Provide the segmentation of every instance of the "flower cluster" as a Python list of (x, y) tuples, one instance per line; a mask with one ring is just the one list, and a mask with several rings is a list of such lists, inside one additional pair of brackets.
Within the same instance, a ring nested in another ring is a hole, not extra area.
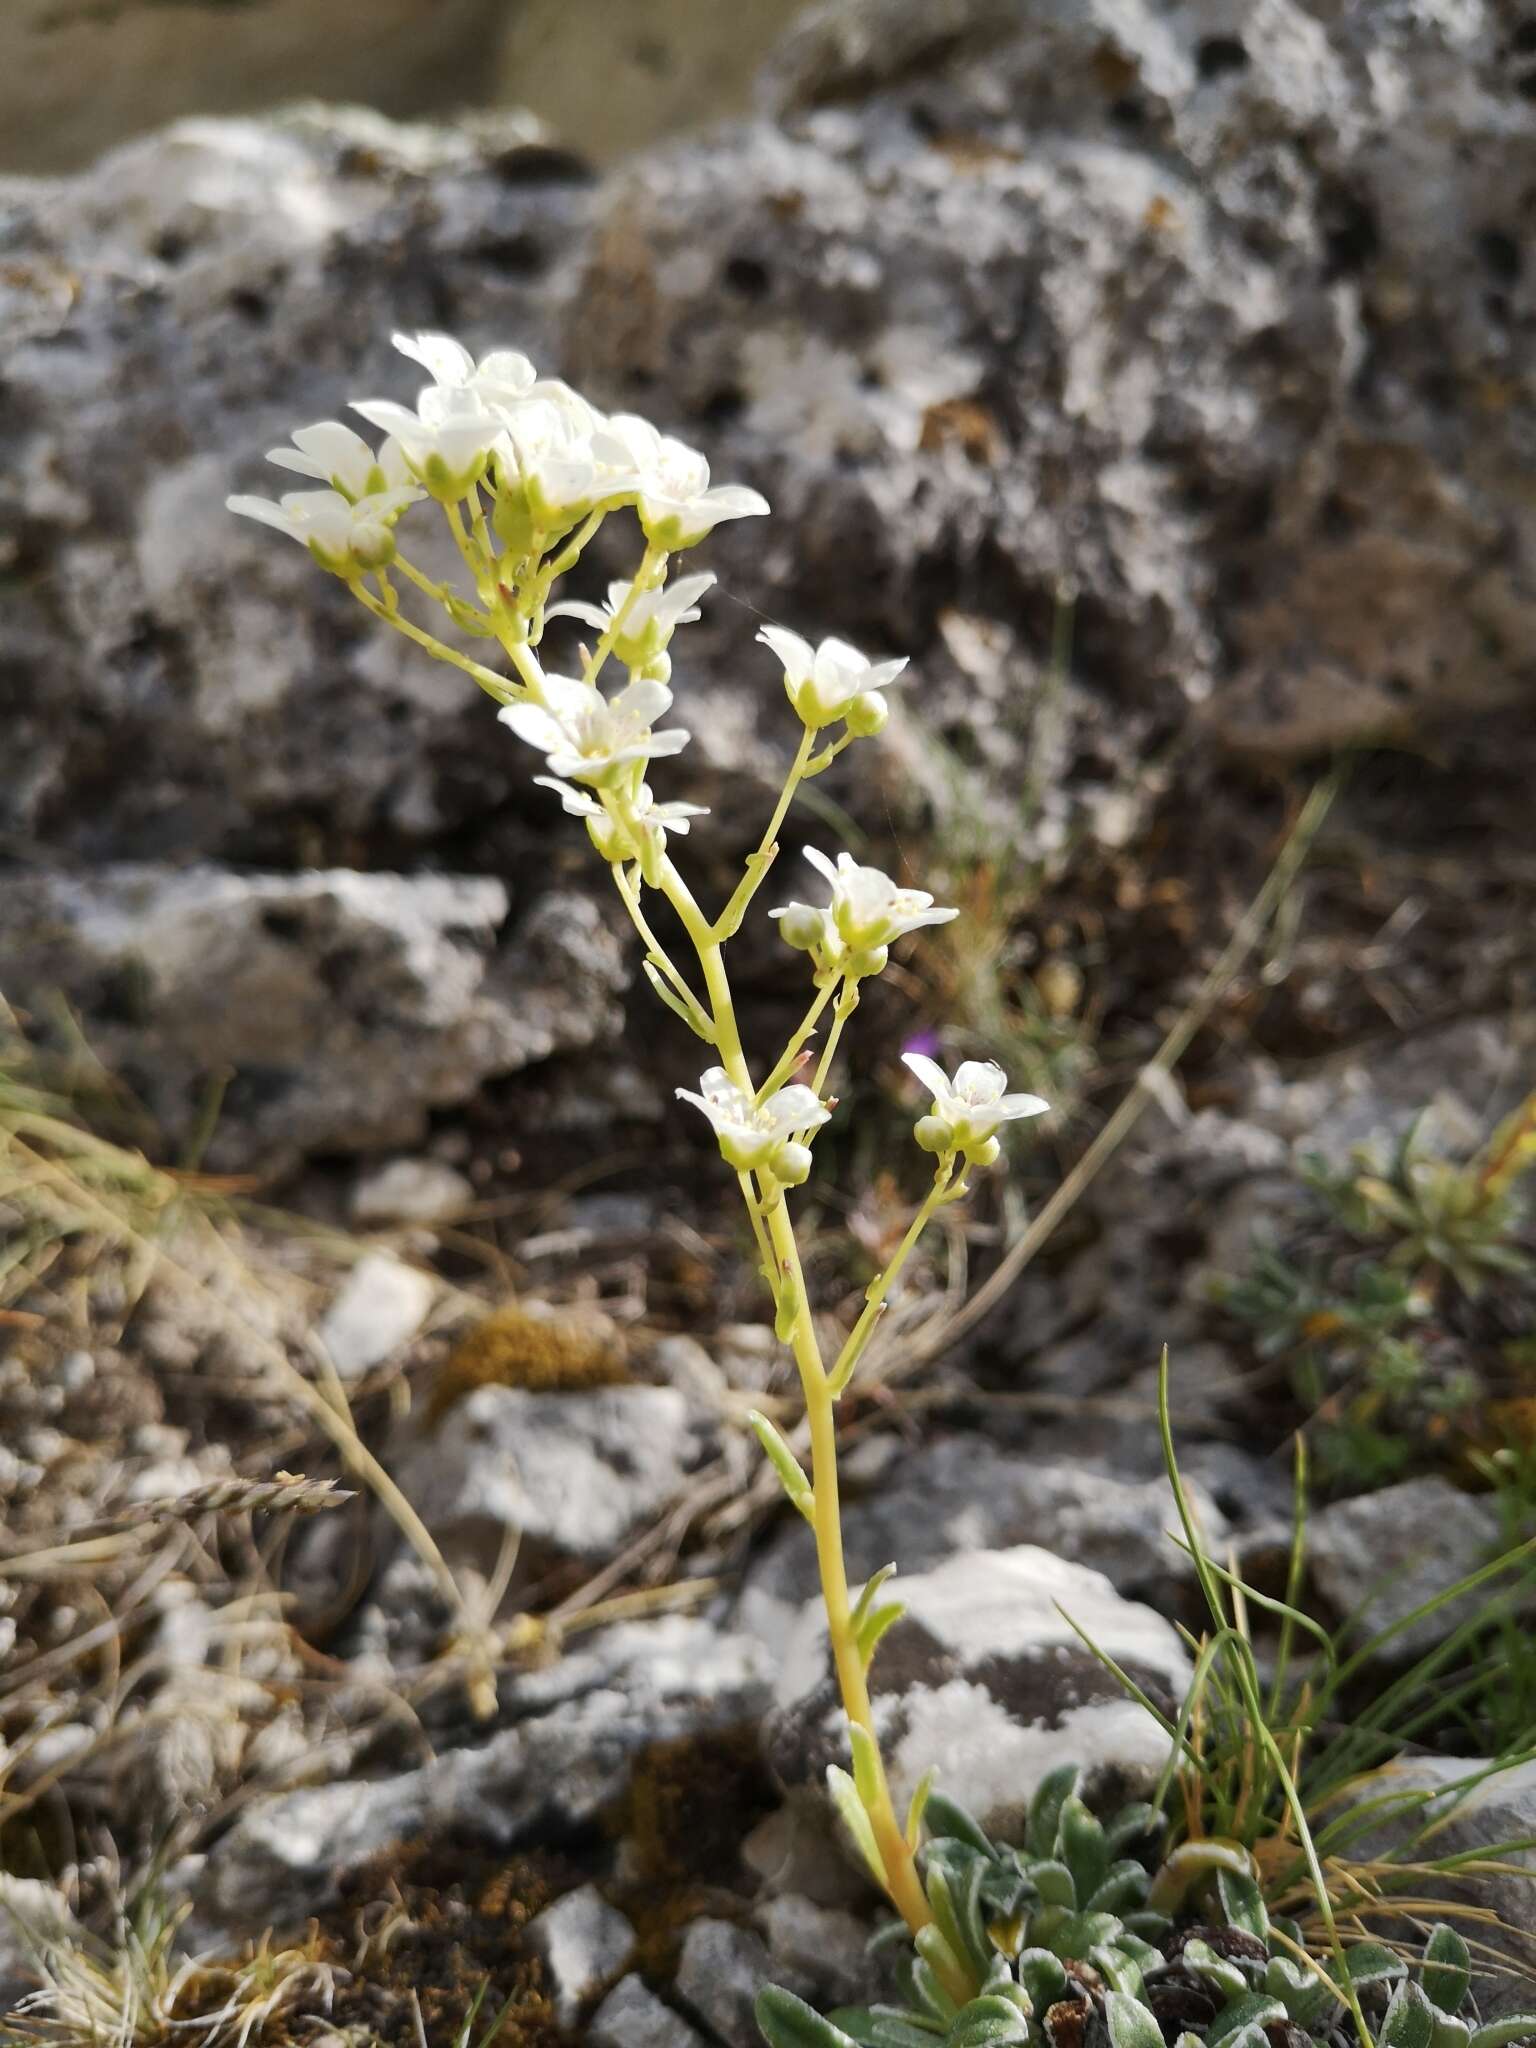
[[(904, 659), (873, 660), (838, 637), (813, 642), (782, 626), (766, 625), (756, 637), (777, 659), (804, 738), (774, 823), (718, 925), (706, 927), (667, 857), (668, 836), (686, 834), (703, 807), (655, 798), (652, 765), (681, 752), (690, 734), (672, 721), (672, 643), (716, 581), (708, 571), (668, 579), (669, 558), (701, 541), (721, 522), (768, 512), (756, 490), (713, 483), (705, 457), (632, 414), (606, 413), (513, 348), (476, 356), (449, 335), (395, 334), (394, 346), (427, 376), (412, 406), (379, 397), (356, 400), (350, 409), (384, 437), (377, 446), (336, 419), (301, 427), (267, 458), (308, 485), (274, 500), (232, 496), (229, 508), (296, 539), (379, 618), (468, 672), (497, 700), (508, 731), (544, 758), (536, 783), (553, 793), (619, 875), (621, 893), (648, 946), (647, 973), (666, 1001), (724, 1054), (735, 1034), (734, 1018), (720, 1015), (719, 980), (707, 1011), (683, 974), (656, 949), (639, 902), (642, 887), (662, 890), (706, 952), (732, 934), (777, 850), (772, 836), (800, 781), (820, 773), (852, 740), (877, 734), (889, 718), (886, 693), (907, 668)], [(792, 901), (771, 912), (788, 944), (810, 956), (819, 1003), (766, 1090), (753, 1089), (739, 1052), (680, 1095), (708, 1117), (728, 1163), (766, 1186), (797, 1186), (810, 1172), (809, 1142), (829, 1114), (817, 1090), (793, 1079), (820, 1006), (839, 990), (838, 1029), (862, 981), (883, 971), (895, 940), (958, 915), (874, 868), (807, 848), (806, 857), (829, 887), (824, 905)], [(989, 1163), (1001, 1123), (1045, 1108), (1036, 1098), (1007, 1094), (1000, 1070), (967, 1062), (950, 1082), (932, 1062), (911, 1059), (934, 1099), (916, 1134), (944, 1162)], [(605, 602), (551, 597), (604, 520), (625, 507), (636, 513), (645, 547), (633, 577), (609, 583)], [(467, 572), (469, 589), (435, 581), (401, 551), (406, 514), (434, 500)], [(438, 604), (458, 631), (501, 644), (512, 673), (499, 675), (405, 618), (397, 576)], [(570, 620), (596, 637), (559, 668), (539, 656), (547, 626)], [(618, 687), (605, 687), (601, 673), (610, 660), (625, 673)]]

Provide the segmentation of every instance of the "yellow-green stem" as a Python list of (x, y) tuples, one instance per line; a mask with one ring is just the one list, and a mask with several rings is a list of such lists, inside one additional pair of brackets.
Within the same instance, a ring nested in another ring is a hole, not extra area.
[[(790, 1342), (802, 1385), (811, 1440), (814, 1529), (823, 1602), (841, 1697), (848, 1718), (868, 1733), (877, 1760), (876, 1792), (868, 1810), (891, 1898), (914, 1934), (933, 1921), (912, 1851), (895, 1813), (874, 1723), (864, 1663), (851, 1626), (851, 1607), (840, 1520), (834, 1407), (816, 1335), (793, 1229), (782, 1194), (767, 1205), (764, 1220), (775, 1264), (775, 1279), (791, 1288), (795, 1310)], [(722, 1064), (734, 1083), (750, 1096), (755, 1092), (742, 1046), (721, 949), (688, 886), (669, 858), (662, 860), (659, 883), (694, 945), (707, 989)], [(956, 1987), (968, 1997), (970, 1986)]]
[(954, 1173), (954, 1160), (952, 1155), (941, 1161), (929, 1192), (888, 1264), (867, 1291), (865, 1307), (850, 1333), (829, 1375), (830, 1388), (834, 1399), (841, 1393), (896, 1280), (934, 1213), (949, 1196)]

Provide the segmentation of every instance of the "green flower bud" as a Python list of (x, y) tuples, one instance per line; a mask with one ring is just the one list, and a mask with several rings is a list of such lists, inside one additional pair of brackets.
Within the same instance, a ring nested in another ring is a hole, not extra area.
[(590, 818), (586, 820), (588, 833), (594, 847), (605, 862), (614, 863), (634, 857), (628, 836), (614, 821), (605, 816), (600, 818)]
[(915, 1140), (921, 1148), (936, 1155), (941, 1155), (952, 1150), (954, 1146), (954, 1134), (952, 1126), (945, 1119), (930, 1113), (919, 1119), (914, 1128)]
[(769, 1161), (767, 1170), (784, 1186), (800, 1186), (808, 1178), (812, 1165), (812, 1155), (809, 1147), (788, 1141), (776, 1150)]
[(845, 972), (854, 980), (876, 976), (883, 972), (888, 962), (888, 949), (884, 945), (853, 952), (845, 964)]
[(672, 665), (669, 653), (663, 649), (639, 665), (631, 663), (620, 647), (615, 646), (622, 660), (626, 660), (626, 665), (639, 666), (642, 678), (665, 684), (669, 682), (672, 671)]
[(530, 504), (526, 487), (514, 472), (498, 475), (496, 492), (491, 513), (491, 524), (496, 535), (513, 555), (520, 558), (530, 553), (540, 532), (540, 523)]
[(821, 912), (809, 906), (796, 904), (789, 906), (777, 920), (782, 938), (795, 950), (812, 951), (824, 944), (825, 922)]
[(352, 529), (349, 545), (353, 560), (361, 568), (372, 571), (385, 568), (394, 560), (397, 549), (395, 534), (390, 527), (379, 521), (359, 521)]
[(856, 737), (871, 737), (879, 734), (889, 721), (889, 707), (882, 694), (875, 692), (866, 692), (854, 697), (845, 709), (844, 718), (849, 733)]
[(965, 1155), (969, 1165), (979, 1168), (986, 1168), (994, 1165), (1000, 1156), (1001, 1148), (998, 1140), (995, 1136), (987, 1139), (979, 1145), (968, 1148)]

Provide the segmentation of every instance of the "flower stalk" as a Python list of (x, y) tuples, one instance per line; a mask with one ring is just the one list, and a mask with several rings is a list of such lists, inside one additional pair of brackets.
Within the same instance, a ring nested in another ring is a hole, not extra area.
[[(829, 1772), (829, 1789), (867, 1863), (957, 2001), (972, 1996), (970, 1973), (939, 1931), (916, 1862), (923, 1788), (905, 1825), (897, 1818), (871, 1696), (870, 1670), (880, 1639), (903, 1613), (899, 1603), (877, 1599), (891, 1566), (853, 1597), (842, 1543), (835, 1406), (932, 1216), (968, 1191), (970, 1172), (997, 1162), (1001, 1124), (1046, 1110), (1039, 1098), (1010, 1094), (997, 1066), (968, 1060), (953, 1075), (915, 1053), (906, 1062), (932, 1101), (914, 1136), (936, 1158), (932, 1184), (828, 1368), (787, 1199), (812, 1175), (815, 1144), (836, 1103), (827, 1088), (863, 982), (884, 972), (894, 943), (959, 914), (872, 868), (807, 847), (805, 856), (831, 892), (825, 905), (795, 901), (770, 912), (789, 950), (807, 955), (814, 992), (801, 1022), (758, 1080), (744, 1045), (725, 957), (778, 855), (780, 837), (800, 785), (885, 727), (905, 660), (873, 661), (837, 638), (813, 643), (777, 625), (757, 637), (777, 658), (801, 735), (763, 832), (719, 915), (708, 917), (668, 850), (702, 812), (695, 804), (655, 801), (646, 776), (688, 744), (688, 731), (660, 723), (672, 707), (670, 642), (716, 579), (708, 573), (669, 579), (670, 564), (724, 521), (768, 512), (756, 491), (712, 484), (705, 458), (632, 415), (607, 416), (513, 350), (478, 359), (446, 335), (395, 336), (397, 347), (432, 377), (414, 407), (363, 399), (352, 408), (389, 437), (376, 449), (339, 421), (302, 428), (269, 459), (326, 487), (281, 499), (231, 498), (230, 508), (296, 540), (381, 623), (468, 676), (500, 705), (500, 722), (544, 757), (547, 773), (535, 777), (585, 829), (645, 950), (644, 972), (658, 998), (713, 1050), (717, 1063), (678, 1095), (705, 1115), (743, 1197), (761, 1271), (803, 1391), (810, 1473), (764, 1417), (752, 1422), (793, 1506), (813, 1527), (830, 1653), (848, 1723), (852, 1772)], [(633, 509), (645, 541), (632, 579), (609, 586), (607, 605), (549, 599), (610, 514)], [(468, 593), (428, 578), (399, 552), (396, 527), (434, 503), (468, 578)], [(406, 616), (404, 595), (433, 603), (459, 631), (499, 644), (511, 671), (503, 676)], [(541, 652), (549, 625), (566, 617), (590, 623), (598, 636), (567, 674), (547, 665)], [(695, 956), (685, 970), (658, 939), (645, 900), (647, 890), (669, 905)], [(810, 1082), (799, 1080), (830, 1006), (831, 1016)], [(601, 686), (610, 662), (627, 672), (617, 691)]]

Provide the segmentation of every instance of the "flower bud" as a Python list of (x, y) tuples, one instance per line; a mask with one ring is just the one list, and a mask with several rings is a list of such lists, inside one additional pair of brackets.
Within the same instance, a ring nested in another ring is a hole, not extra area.
[(350, 531), (349, 548), (354, 562), (363, 569), (374, 571), (385, 568), (394, 560), (397, 549), (395, 534), (392, 529), (381, 521), (368, 521), (357, 522)]
[(885, 728), (889, 718), (889, 707), (882, 694), (875, 692), (865, 692), (853, 698), (845, 708), (844, 717), (848, 732), (855, 737), (871, 737), (877, 735)]
[(825, 937), (825, 921), (822, 913), (809, 906), (797, 904), (790, 906), (777, 920), (782, 939), (796, 950), (813, 951), (822, 945)]
[(844, 964), (844, 970), (850, 979), (856, 980), (876, 976), (883, 972), (888, 962), (888, 950), (884, 945), (852, 953)]
[[(672, 665), (669, 653), (663, 650), (655, 654), (641, 665), (639, 671), (643, 679), (665, 684), (669, 682), (672, 671)], [(633, 666), (623, 652), (622, 647), (616, 642), (616, 650), (627, 665)]]
[(768, 1163), (768, 1172), (784, 1186), (799, 1186), (805, 1182), (812, 1169), (812, 1154), (807, 1146), (787, 1141), (777, 1148)]
[(587, 819), (587, 829), (592, 843), (602, 859), (611, 864), (634, 857), (627, 834), (612, 819), (605, 817)]
[(966, 1150), (967, 1165), (978, 1168), (986, 1168), (994, 1165), (1000, 1156), (1001, 1148), (998, 1140), (995, 1136), (987, 1139), (982, 1143)]
[(921, 1149), (940, 1156), (954, 1148), (954, 1134), (952, 1126), (945, 1119), (930, 1113), (918, 1120), (914, 1128), (914, 1136)]

